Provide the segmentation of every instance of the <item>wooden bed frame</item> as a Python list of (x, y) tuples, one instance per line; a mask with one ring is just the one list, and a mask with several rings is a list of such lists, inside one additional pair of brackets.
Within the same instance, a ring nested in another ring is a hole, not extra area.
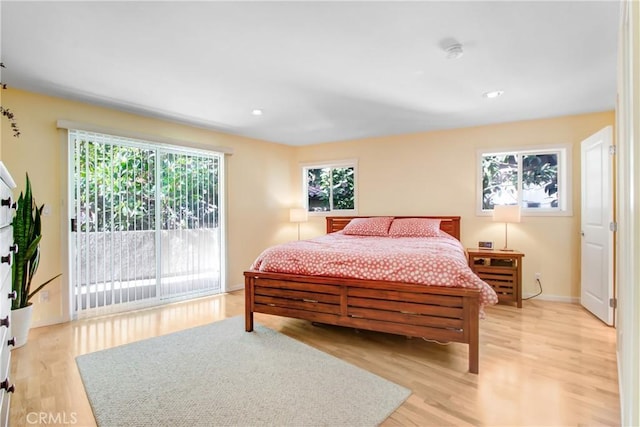
[[(314, 322), (430, 339), (469, 344), (468, 360), (469, 372), (477, 374), (479, 370), (479, 312), (480, 290), (473, 289), (418, 285), (401, 282), (355, 279), (263, 272), (251, 270), (245, 272), (245, 327), (247, 332), (253, 331), (253, 316), (255, 312), (302, 319)], [(394, 218), (441, 218), (441, 229), (459, 240), (460, 234), (460, 216), (398, 216)], [(326, 229), (328, 233), (342, 230), (353, 217), (326, 217)]]

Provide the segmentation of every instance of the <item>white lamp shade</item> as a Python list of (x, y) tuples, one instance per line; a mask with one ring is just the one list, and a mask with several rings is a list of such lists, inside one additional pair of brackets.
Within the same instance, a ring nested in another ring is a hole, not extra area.
[(515, 223), (519, 223), (521, 218), (521, 213), (519, 205), (495, 205), (493, 211), (493, 222)]
[(290, 222), (306, 222), (308, 219), (307, 211), (305, 209), (301, 208), (291, 208), (290, 211)]

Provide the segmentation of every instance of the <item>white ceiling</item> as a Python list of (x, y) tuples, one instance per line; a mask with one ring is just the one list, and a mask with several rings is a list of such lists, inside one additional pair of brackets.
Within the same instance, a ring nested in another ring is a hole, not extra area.
[[(618, 1), (514, 2), (432, 2), (336, 2), (209, 2), (163, 1), (121, 2), (71, 1), (18, 2), (4, 0), (1, 4), (3, 81), (14, 87), (69, 98), (269, 141), (297, 145), (452, 128), (608, 110), (615, 108), (617, 35), (619, 6)], [(451, 39), (463, 44), (464, 57), (447, 61), (443, 48)], [(482, 93), (497, 89), (505, 91), (502, 97), (487, 100)], [(254, 108), (264, 109), (262, 117), (250, 114)]]

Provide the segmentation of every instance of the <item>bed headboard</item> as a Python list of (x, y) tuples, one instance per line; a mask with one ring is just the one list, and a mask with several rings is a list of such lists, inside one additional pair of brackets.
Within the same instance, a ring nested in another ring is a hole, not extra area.
[[(460, 241), (460, 216), (392, 216), (395, 218), (426, 218), (439, 219), (441, 220), (440, 227), (441, 230), (446, 232)], [(353, 218), (369, 218), (374, 216), (339, 216), (341, 217), (328, 216), (326, 219), (326, 232), (330, 233), (342, 230)]]

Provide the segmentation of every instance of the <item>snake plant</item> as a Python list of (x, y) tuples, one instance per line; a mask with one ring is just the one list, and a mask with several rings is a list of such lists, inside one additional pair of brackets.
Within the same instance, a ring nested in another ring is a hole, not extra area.
[(44, 205), (38, 207), (32, 194), (31, 184), (27, 173), (25, 194), (21, 193), (17, 202), (16, 213), (12, 221), (14, 243), (18, 249), (14, 252), (14, 257), (12, 269), (12, 287), (16, 294), (16, 298), (12, 304), (12, 309), (18, 309), (30, 305), (30, 299), (52, 281), (61, 275), (59, 274), (48, 280), (31, 292), (32, 280), (38, 268), (40, 259), (41, 223), (41, 217)]

